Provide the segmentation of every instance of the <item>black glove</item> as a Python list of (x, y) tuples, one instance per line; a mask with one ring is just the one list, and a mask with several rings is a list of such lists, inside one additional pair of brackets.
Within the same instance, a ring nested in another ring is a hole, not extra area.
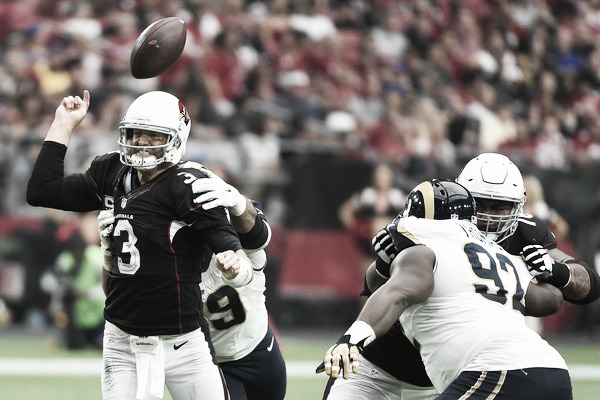
[(528, 268), (531, 275), (541, 282), (547, 282), (559, 288), (565, 287), (570, 282), (570, 269), (567, 264), (556, 262), (550, 257), (547, 250), (540, 245), (528, 245), (523, 248), (521, 254)]
[(359, 355), (367, 345), (375, 339), (375, 334), (371, 326), (362, 321), (355, 321), (351, 327), (338, 340), (335, 344), (328, 349), (324, 357), (324, 361), (316, 368), (316, 373), (325, 372), (333, 378), (337, 378), (342, 371), (344, 379), (349, 379), (350, 370), (357, 374), (359, 366)]
[(372, 245), (374, 249), (378, 255), (385, 263), (390, 264), (397, 255), (398, 253), (397, 249), (395, 248), (393, 240), (389, 232), (384, 228), (379, 231), (372, 239)]

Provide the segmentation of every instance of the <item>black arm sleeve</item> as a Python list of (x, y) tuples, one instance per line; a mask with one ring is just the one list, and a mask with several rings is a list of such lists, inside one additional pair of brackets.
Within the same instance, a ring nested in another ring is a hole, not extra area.
[(212, 226), (204, 228), (198, 231), (199, 234), (202, 239), (215, 254), (227, 250), (231, 250), (236, 251), (242, 249), (239, 238), (236, 233), (228, 222), (224, 222), (222, 225)]
[(31, 206), (40, 206), (70, 211), (84, 212), (99, 209), (99, 199), (88, 188), (84, 175), (76, 174), (64, 177), (64, 160), (67, 148), (63, 145), (52, 141), (47, 141), (43, 144), (34, 166), (32, 173), (27, 185), (26, 200)]
[(260, 249), (264, 247), (268, 244), (271, 235), (269, 226), (264, 217), (260, 212), (256, 217), (254, 225), (251, 230), (245, 233), (238, 233), (239, 238), (243, 248), (249, 250), (253, 250)]

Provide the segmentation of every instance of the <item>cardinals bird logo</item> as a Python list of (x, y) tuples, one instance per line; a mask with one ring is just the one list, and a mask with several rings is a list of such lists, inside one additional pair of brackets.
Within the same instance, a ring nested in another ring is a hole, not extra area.
[(179, 101), (180, 120), (184, 122), (186, 126), (187, 125), (189, 124), (190, 118), (186, 108), (185, 107), (181, 101)]

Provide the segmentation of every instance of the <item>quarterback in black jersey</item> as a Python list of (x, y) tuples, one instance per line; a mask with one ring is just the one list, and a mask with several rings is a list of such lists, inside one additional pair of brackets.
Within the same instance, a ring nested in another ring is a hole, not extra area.
[[(588, 304), (600, 297), (600, 276), (582, 261), (574, 259), (557, 248), (555, 236), (544, 222), (536, 217), (521, 213), (525, 199), (525, 189), (520, 171), (506, 156), (493, 153), (485, 153), (471, 160), (456, 179), (472, 193), (477, 205), (478, 228), (489, 238), (495, 241), (513, 255), (523, 255), (533, 276), (560, 289), (565, 300), (575, 304)], [(358, 374), (350, 374), (349, 385), (345, 384), (344, 392), (336, 393), (335, 380), (330, 378), (324, 393), (323, 400), (341, 398), (356, 389), (348, 386), (375, 387), (370, 392), (369, 399), (427, 400), (435, 398), (436, 394), (426, 373), (418, 351), (404, 335), (400, 323), (396, 323), (390, 331), (365, 347), (360, 357), (361, 364), (365, 364), (369, 370), (366, 378)], [(362, 295), (371, 295), (369, 282), (388, 277), (390, 264), (398, 252), (388, 231), (384, 228), (373, 239), (373, 245), (379, 256), (365, 277), (365, 288)], [(528, 304), (528, 315), (539, 316), (549, 315), (559, 310), (554, 304)], [(529, 248), (529, 259), (523, 250)]]
[[(111, 232), (102, 242), (106, 252), (112, 254), (112, 263), (104, 272), (106, 297), (103, 357), (102, 390), (104, 398), (144, 399), (163, 396), (165, 383), (174, 399), (229, 399), (228, 393), (215, 359), (202, 309), (202, 300), (199, 287), (201, 272), (207, 268), (214, 252), (226, 278), (241, 286), (252, 279), (252, 265), (243, 251), (238, 236), (232, 227), (223, 208), (205, 209), (194, 201), (193, 183), (206, 175), (196, 163), (180, 163), (190, 130), (191, 121), (183, 104), (174, 95), (157, 91), (143, 94), (132, 103), (120, 125), (119, 151), (96, 157), (85, 173), (64, 176), (63, 162), (72, 133), (86, 115), (91, 97), (86, 89), (82, 98), (69, 96), (62, 100), (35, 164), (27, 189), (27, 200), (30, 205), (82, 212), (113, 208), (114, 221)], [(245, 210), (244, 204), (239, 207), (242, 214)]]

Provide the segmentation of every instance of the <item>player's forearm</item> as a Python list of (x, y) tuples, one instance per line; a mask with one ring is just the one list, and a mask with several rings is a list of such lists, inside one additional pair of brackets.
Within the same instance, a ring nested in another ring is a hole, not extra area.
[(391, 277), (369, 297), (358, 318), (371, 326), (377, 336), (387, 332), (408, 306), (425, 301), (432, 293), (434, 286), (433, 267), (435, 263), (435, 253), (424, 245), (418, 245), (404, 250), (395, 257), (391, 265)]
[(250, 231), (254, 227), (256, 219), (257, 213), (256, 209), (248, 199), (246, 199), (246, 209), (241, 215), (237, 216), (230, 214), (231, 222), (236, 232), (241, 233), (246, 233)]
[(102, 272), (102, 288), (104, 292), (105, 295), (108, 295), (108, 275), (109, 271), (104, 268)]
[(46, 136), (45, 141), (53, 141), (64, 145), (68, 147), (73, 132), (73, 128), (70, 123), (56, 119), (52, 123)]
[(528, 289), (525, 295), (525, 315), (529, 316), (540, 317), (551, 315), (559, 311), (563, 302), (563, 296), (560, 290), (554, 286), (548, 283), (536, 283), (530, 282)]
[(408, 306), (407, 299), (394, 291), (391, 287), (386, 287), (385, 285), (373, 293), (368, 299), (358, 317), (357, 320), (365, 322), (370, 325), (378, 338), (389, 330)]
[(64, 160), (66, 149), (63, 145), (57, 143), (45, 142), (42, 146), (35, 163), (27, 186), (26, 199), (29, 204), (35, 206), (60, 207), (60, 203), (64, 173)]
[(590, 284), (590, 277), (585, 268), (578, 264), (570, 264), (570, 279), (569, 283), (565, 287), (561, 289), (563, 295), (571, 299), (578, 300), (582, 300), (589, 294), (591, 285)]
[(376, 269), (376, 265), (374, 261), (368, 269), (365, 276), (365, 285), (364, 292), (373, 293), (388, 280), (382, 276)]
[(570, 268), (570, 281), (565, 287), (561, 289), (563, 295), (566, 300), (575, 304), (588, 304), (600, 298), (600, 277), (596, 271), (591, 267), (586, 265), (582, 262), (577, 262), (577, 260), (567, 260), (566, 263)]
[(53, 142), (44, 142), (34, 166), (27, 186), (26, 201), (33, 206), (39, 206), (71, 211), (85, 212), (97, 209), (100, 201), (94, 192), (88, 191), (83, 174), (76, 174), (64, 177), (64, 158), (66, 151), (64, 145)]
[(549, 253), (553, 260), (569, 267), (569, 279), (566, 285), (560, 288), (565, 300), (577, 304), (587, 304), (600, 298), (600, 277), (597, 272), (583, 261), (573, 258), (567, 254), (558, 249), (552, 249)]

